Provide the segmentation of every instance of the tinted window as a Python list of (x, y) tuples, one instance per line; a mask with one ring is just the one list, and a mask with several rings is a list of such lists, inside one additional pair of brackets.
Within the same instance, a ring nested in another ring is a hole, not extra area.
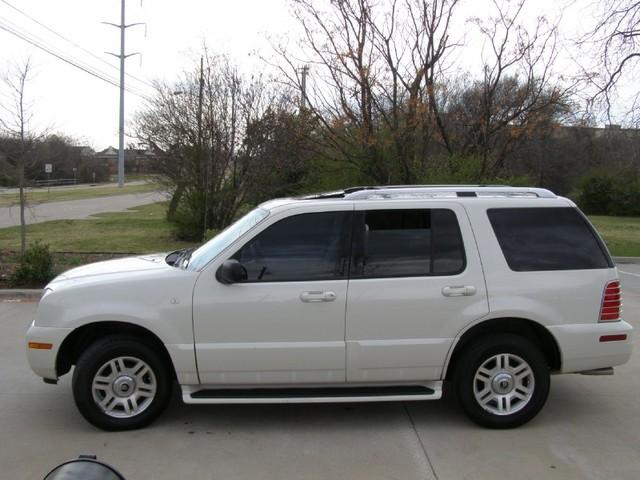
[(509, 267), (515, 271), (569, 270), (607, 268), (612, 266), (609, 256), (590, 225), (577, 209), (569, 207), (559, 208), (524, 208), (492, 209), (488, 210), (488, 215)]
[(252, 239), (236, 253), (233, 257), (242, 263), (247, 270), (249, 282), (297, 281), (346, 278), (348, 251), (350, 246), (351, 212), (324, 212), (298, 215), (286, 218), (272, 225)]
[(378, 210), (359, 213), (354, 261), (353, 277), (402, 277), (457, 274), (464, 269), (465, 261), (463, 244), (455, 213), (445, 209), (414, 209), (410, 210)]

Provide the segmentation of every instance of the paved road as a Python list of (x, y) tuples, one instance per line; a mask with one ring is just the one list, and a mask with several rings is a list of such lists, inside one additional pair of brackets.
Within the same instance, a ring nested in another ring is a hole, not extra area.
[[(52, 220), (69, 219), (83, 219), (98, 213), (123, 211), (129, 208), (165, 200), (165, 194), (158, 192), (145, 192), (73, 200), (49, 202), (33, 205), (26, 212), (26, 224), (38, 223)], [(4, 228), (19, 225), (19, 206), (10, 207), (0, 207), (0, 228)]]
[[(117, 187), (117, 182), (108, 182), (110, 183), (90, 184), (62, 185), (47, 187), (26, 187), (26, 192), (41, 192), (49, 190), (53, 191), (58, 191), (82, 189), (90, 189), (94, 190), (104, 188), (110, 188)], [(0, 187), (0, 194), (11, 194), (15, 195), (19, 193), (19, 188), (8, 188)], [(127, 186), (142, 185), (149, 183), (145, 180), (136, 180), (134, 181), (127, 181), (125, 185)]]
[[(57, 387), (43, 384), (29, 370), (24, 357), (23, 335), (35, 311), (35, 304), (0, 304), (0, 465), (2, 478), (40, 480), (53, 465), (82, 453), (95, 453), (102, 459), (119, 467), (129, 480), (232, 479), (441, 479), (636, 479), (640, 478), (640, 356), (637, 352), (630, 364), (617, 368), (613, 377), (558, 376), (553, 378), (551, 394), (543, 412), (526, 426), (510, 431), (489, 431), (469, 423), (450, 398), (435, 402), (344, 405), (242, 406), (186, 406), (176, 398), (169, 410), (151, 427), (136, 432), (108, 433), (94, 429), (81, 418), (73, 405), (68, 374)], [(622, 265), (626, 318), (640, 328), (640, 265)]]

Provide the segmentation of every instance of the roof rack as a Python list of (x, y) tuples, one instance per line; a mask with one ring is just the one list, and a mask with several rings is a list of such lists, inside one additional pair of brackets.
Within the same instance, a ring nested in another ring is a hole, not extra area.
[[(424, 198), (446, 198), (475, 197), (490, 198), (494, 197), (523, 198), (556, 198), (555, 194), (547, 189), (522, 187), (514, 187), (502, 185), (395, 185), (393, 186), (372, 186), (354, 187), (345, 189), (342, 198), (350, 200), (379, 199)], [(329, 198), (340, 198), (339, 192), (330, 192), (334, 195)], [(316, 198), (328, 198), (321, 196), (315, 197)]]

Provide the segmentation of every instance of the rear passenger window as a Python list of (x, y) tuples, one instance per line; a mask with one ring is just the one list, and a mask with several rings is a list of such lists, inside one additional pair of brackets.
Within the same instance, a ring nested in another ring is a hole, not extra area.
[(517, 272), (611, 268), (613, 265), (607, 252), (591, 226), (577, 209), (570, 207), (560, 207), (558, 208), (505, 208), (488, 210), (488, 216), (506, 260), (511, 269)]
[(463, 244), (456, 216), (453, 211), (445, 209), (412, 209), (410, 210), (377, 210), (361, 212), (358, 227), (359, 231), (354, 248), (354, 263), (351, 277), (369, 278), (378, 277), (403, 277), (441, 275), (453, 275), (461, 272), (465, 266), (465, 258)]

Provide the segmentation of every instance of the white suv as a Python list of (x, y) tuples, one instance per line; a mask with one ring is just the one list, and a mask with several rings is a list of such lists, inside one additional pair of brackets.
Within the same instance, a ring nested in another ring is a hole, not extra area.
[(443, 381), (452, 380), (462, 407), (473, 420), (490, 428), (517, 427), (535, 416), (547, 399), (550, 373), (613, 373), (612, 367), (627, 362), (632, 352), (631, 325), (621, 320), (620, 286), (617, 271), (601, 238), (572, 202), (543, 189), (479, 186), (359, 187), (333, 193), (265, 202), (197, 250), (114, 260), (78, 267), (59, 276), (46, 287), (27, 337), (28, 359), (33, 370), (51, 384), (73, 367), (73, 395), (80, 411), (93, 425), (110, 430), (138, 428), (150, 423), (166, 406), (174, 380), (180, 384), (184, 402), (206, 404), (428, 400), (441, 398)]

